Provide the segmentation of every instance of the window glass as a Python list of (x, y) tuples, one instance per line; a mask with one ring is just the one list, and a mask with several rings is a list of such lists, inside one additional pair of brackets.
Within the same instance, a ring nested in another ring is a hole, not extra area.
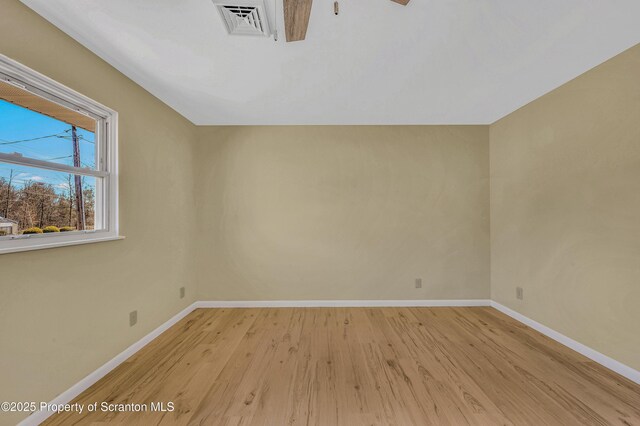
[(40, 113), (0, 99), (0, 152), (9, 154), (16, 153), (39, 160), (74, 166), (73, 149), (73, 137), (77, 138), (79, 149), (79, 163), (81, 167), (95, 168), (96, 149), (94, 133)]
[[(57, 233), (56, 228), (65, 232), (78, 230), (84, 222), (84, 230), (93, 230), (97, 228), (95, 223), (97, 179), (91, 176), (80, 176), (51, 170), (28, 167), (20, 165), (0, 163), (0, 236), (17, 235), (32, 232), (39, 233), (38, 229), (45, 231), (50, 230)], [(82, 195), (78, 198), (77, 188), (81, 188)]]

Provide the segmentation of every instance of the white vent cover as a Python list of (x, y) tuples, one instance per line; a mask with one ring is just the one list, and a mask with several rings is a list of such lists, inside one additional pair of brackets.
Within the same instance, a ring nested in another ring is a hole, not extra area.
[(218, 10), (226, 27), (227, 31), (230, 35), (267, 36), (271, 35), (268, 19), (264, 2), (263, 0), (212, 0)]

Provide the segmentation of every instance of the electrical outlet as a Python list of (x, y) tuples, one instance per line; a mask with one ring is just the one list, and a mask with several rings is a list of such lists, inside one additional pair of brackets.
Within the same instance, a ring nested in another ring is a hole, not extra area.
[(521, 287), (516, 287), (516, 298), (520, 300), (523, 300), (523, 288)]
[(184, 287), (180, 287), (180, 293), (179, 291), (180, 297), (181, 299), (185, 297), (186, 291), (185, 287), (183, 286)]
[(137, 310), (133, 310), (135, 311), (130, 312), (129, 316), (129, 320), (130, 326), (134, 326), (137, 322)]
[(416, 278), (415, 281), (415, 288), (420, 289), (418, 288), (422, 288), (422, 278)]

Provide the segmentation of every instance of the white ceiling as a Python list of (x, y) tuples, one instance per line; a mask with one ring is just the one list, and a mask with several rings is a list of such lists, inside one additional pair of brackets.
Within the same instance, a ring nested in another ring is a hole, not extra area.
[(210, 0), (21, 0), (30, 7), (196, 124), (488, 124), (498, 119), (626, 49), (640, 42), (640, 0), (412, 0), (406, 8), (388, 0), (340, 0), (340, 16), (333, 16), (333, 0), (314, 0), (306, 41), (285, 43), (282, 19), (282, 0), (277, 0), (280, 40), (227, 36), (219, 16)]

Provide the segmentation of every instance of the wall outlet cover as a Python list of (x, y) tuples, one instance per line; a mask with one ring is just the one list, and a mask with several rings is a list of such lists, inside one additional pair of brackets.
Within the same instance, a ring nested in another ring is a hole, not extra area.
[(135, 311), (130, 312), (129, 317), (129, 322), (130, 326), (134, 326), (137, 322), (137, 310), (133, 310)]

